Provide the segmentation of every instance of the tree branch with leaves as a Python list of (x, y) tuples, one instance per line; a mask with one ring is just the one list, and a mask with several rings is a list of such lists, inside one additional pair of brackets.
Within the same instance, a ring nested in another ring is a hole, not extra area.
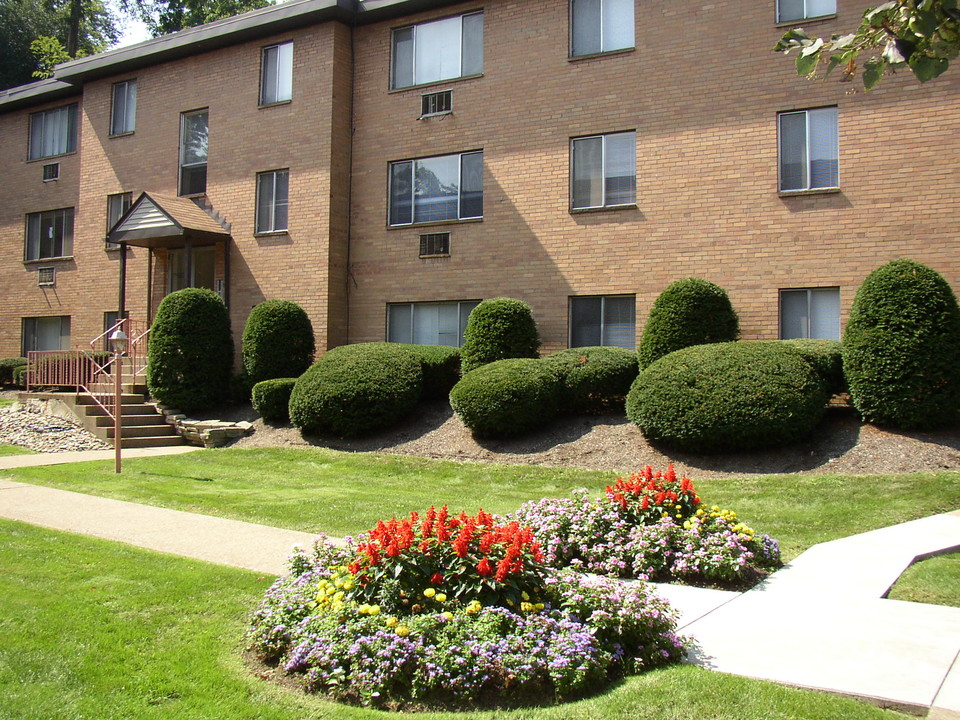
[(892, 0), (866, 11), (857, 30), (848, 34), (835, 34), (828, 40), (818, 37), (811, 37), (801, 28), (790, 29), (781, 38), (773, 50), (786, 54), (797, 49), (796, 70), (799, 75), (812, 78), (822, 74), (824, 78), (837, 68), (841, 68), (842, 80), (851, 81), (861, 69), (859, 64), (864, 54), (869, 56), (862, 64), (862, 80), (867, 91), (876, 87), (884, 75), (908, 68), (920, 82), (926, 82), (940, 76), (960, 53), (960, 11), (957, 0)]

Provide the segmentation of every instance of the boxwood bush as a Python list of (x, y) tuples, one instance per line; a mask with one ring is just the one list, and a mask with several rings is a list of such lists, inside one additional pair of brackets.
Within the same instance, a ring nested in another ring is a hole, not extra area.
[(843, 365), (853, 404), (866, 421), (904, 429), (930, 429), (952, 425), (957, 421), (960, 407), (960, 312), (955, 295), (943, 277), (929, 267), (907, 259), (899, 259), (880, 267), (868, 276), (856, 294), (843, 339)]
[(546, 357), (544, 361), (554, 365), (560, 375), (563, 411), (578, 414), (591, 414), (623, 411), (626, 396), (638, 373), (637, 353), (617, 347), (580, 347), (560, 351)]
[(540, 342), (537, 328), (529, 305), (517, 299), (501, 297), (482, 301), (470, 314), (464, 333), (464, 344), (460, 351), (462, 371), (465, 374), (485, 364), (508, 358), (537, 358)]
[(823, 379), (827, 393), (831, 395), (847, 392), (847, 386), (843, 371), (842, 356), (842, 342), (820, 339), (792, 339), (772, 342), (783, 344), (796, 350), (818, 373)]
[(434, 400), (447, 398), (451, 389), (460, 380), (460, 354), (457, 348), (441, 345), (424, 345), (403, 344), (399, 346), (409, 350), (418, 356), (422, 362), (423, 380), (422, 400)]
[(299, 377), (313, 362), (315, 347), (314, 332), (309, 318), (304, 310), (296, 303), (284, 300), (274, 299), (262, 302), (253, 308), (248, 317), (242, 337), (242, 364), (250, 385), (273, 378)]
[(26, 386), (26, 381), (27, 365), (23, 365), (21, 366), (16, 366), (12, 371), (12, 382), (16, 387), (23, 388)]
[(795, 349), (771, 343), (745, 343), (733, 342), (695, 346), (680, 350), (663, 357), (641, 372), (631, 388), (626, 405), (628, 418), (640, 427), (646, 437), (678, 449), (694, 452), (738, 451), (778, 446), (803, 437), (815, 427), (824, 414), (827, 394), (820, 376)]
[(337, 347), (324, 355), (297, 379), (290, 396), (289, 411), (291, 423), (305, 432), (330, 434), (347, 437), (355, 437), (389, 427), (405, 417), (415, 408), (421, 396), (423, 380), (422, 362), (419, 357), (408, 349), (392, 343), (365, 343)]
[(23, 357), (13, 357), (9, 358), (0, 358), (0, 385), (10, 384), (14, 383), (14, 372), (15, 368), (26, 366), (28, 360)]
[(651, 309), (638, 350), (639, 368), (643, 369), (667, 354), (686, 347), (703, 344), (733, 341), (739, 339), (739, 321), (726, 292), (716, 284), (700, 278), (687, 278), (673, 283), (659, 295)]
[(151, 330), (148, 354), (147, 381), (151, 395), (166, 406), (179, 409), (187, 413), (212, 408), (223, 402), (228, 395), (234, 349), (228, 312), (221, 298), (210, 289), (188, 288), (167, 295), (158, 308)]
[(289, 400), (297, 378), (276, 378), (259, 382), (253, 386), (251, 395), (252, 407), (264, 420), (282, 423), (289, 421)]
[(518, 436), (542, 426), (556, 416), (561, 406), (560, 379), (556, 364), (530, 358), (497, 360), (465, 374), (450, 392), (451, 406), (464, 424), (478, 437), (507, 438)]

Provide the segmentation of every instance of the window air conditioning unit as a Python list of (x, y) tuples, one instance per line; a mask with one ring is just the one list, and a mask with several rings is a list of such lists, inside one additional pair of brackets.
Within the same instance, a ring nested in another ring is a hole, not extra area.
[(452, 112), (452, 90), (446, 90), (422, 95), (421, 118), (439, 115), (448, 114)]
[(450, 232), (444, 232), (442, 233), (432, 233), (420, 235), (420, 257), (427, 257), (450, 256)]
[(43, 182), (47, 182), (54, 181), (59, 179), (60, 163), (51, 163), (42, 166), (42, 178)]
[(49, 287), (55, 285), (55, 267), (42, 267), (38, 269), (38, 287)]

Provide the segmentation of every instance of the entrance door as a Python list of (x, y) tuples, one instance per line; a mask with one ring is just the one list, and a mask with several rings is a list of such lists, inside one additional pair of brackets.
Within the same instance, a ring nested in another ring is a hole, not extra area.
[(197, 287), (215, 290), (215, 248), (211, 246), (193, 248), (192, 265), (192, 277), (188, 279), (186, 270), (187, 266), (186, 249), (172, 249), (168, 251), (168, 292), (173, 292), (188, 287)]

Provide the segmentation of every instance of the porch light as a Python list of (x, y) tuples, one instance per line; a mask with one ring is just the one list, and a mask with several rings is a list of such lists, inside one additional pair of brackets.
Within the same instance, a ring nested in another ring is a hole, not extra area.
[(124, 333), (122, 329), (116, 329), (109, 337), (110, 346), (113, 352), (118, 355), (123, 353), (126, 351), (128, 343), (128, 336)]

